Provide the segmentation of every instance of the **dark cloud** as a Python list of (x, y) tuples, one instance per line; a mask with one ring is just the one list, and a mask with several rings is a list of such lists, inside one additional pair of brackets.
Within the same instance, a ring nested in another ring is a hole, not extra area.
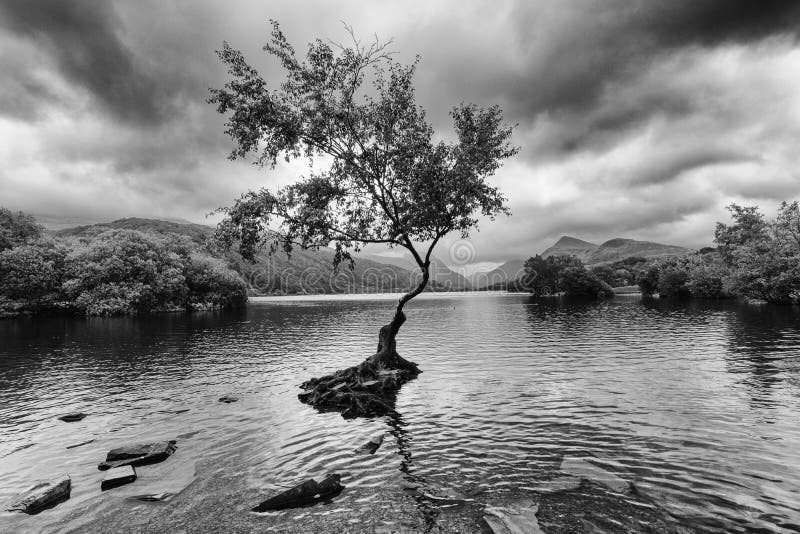
[(450, 129), (449, 108), (462, 101), (501, 106), (510, 122), (520, 124), (514, 139), (524, 150), (495, 179), (510, 199), (514, 217), (484, 224), (474, 238), (481, 261), (500, 261), (539, 252), (563, 233), (600, 241), (619, 236), (696, 246), (709, 243), (714, 221), (725, 215), (723, 206), (733, 201), (768, 204), (800, 193), (800, 160), (793, 142), (800, 133), (800, 62), (796, 40), (800, 23), (800, 2), (729, 0), (603, 0), (430, 3), (340, 1), (242, 0), (230, 5), (201, 0), (195, 2), (54, 0), (0, 0), (0, 157), (0, 192), (13, 209), (110, 217), (160, 215), (203, 221), (203, 214), (236, 198), (243, 190), (290, 181), (308, 170), (303, 162), (268, 172), (225, 159), (232, 143), (224, 134), (223, 120), (206, 101), (208, 87), (221, 87), (227, 75), (214, 54), (224, 38), (240, 49), (272, 85), (280, 83), (280, 66), (260, 50), (268, 37), (268, 18), (278, 19), (298, 53), (313, 39), (346, 40), (340, 20), (347, 21), (363, 37), (393, 38), (398, 60), (408, 62), (421, 53), (416, 82), (418, 98), (439, 133)]
[(39, 0), (32, 2), (11, 0), (0, 3), (0, 25), (20, 37), (29, 40), (48, 54), (60, 72), (69, 82), (87, 90), (105, 110), (124, 121), (142, 125), (150, 125), (162, 122), (170, 116), (177, 89), (170, 76), (153, 68), (153, 58), (140, 58), (124, 39), (124, 21), (117, 15), (112, 2), (85, 0)]

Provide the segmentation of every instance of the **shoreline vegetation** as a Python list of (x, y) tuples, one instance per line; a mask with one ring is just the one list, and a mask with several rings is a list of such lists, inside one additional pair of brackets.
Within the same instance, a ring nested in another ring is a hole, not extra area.
[(642, 297), (717, 299), (741, 298), (748, 301), (781, 304), (800, 304), (800, 205), (795, 201), (781, 203), (775, 218), (769, 219), (756, 207), (744, 207), (733, 204), (728, 207), (734, 221), (730, 224), (717, 223), (715, 234), (716, 247), (707, 247), (679, 256), (669, 256), (658, 258), (630, 257), (608, 264), (596, 265), (588, 268), (574, 255), (557, 255), (544, 258), (538, 255), (525, 261), (524, 274), (503, 287), (499, 285), (492, 288), (529, 293), (541, 297), (560, 295), (571, 297), (608, 298), (618, 294), (641, 293)]
[(97, 228), (95, 233), (76, 236), (46, 236), (34, 218), (21, 212), (16, 213), (0, 208), (0, 318), (49, 313), (68, 313), (94, 316), (131, 315), (144, 313), (200, 310), (244, 306), (247, 300), (245, 281), (205, 247), (184, 236), (173, 234), (160, 235), (129, 229)]
[[(280, 296), (309, 294), (402, 293), (413, 281), (402, 268), (358, 258), (356, 270), (342, 269), (338, 276), (345, 282), (338, 288), (335, 280), (325, 287), (322, 268), (299, 254), (292, 261), (264, 254), (260, 266), (243, 260), (233, 251), (222, 253), (209, 244), (214, 228), (142, 219), (123, 219), (112, 223), (73, 228), (49, 234), (29, 215), (0, 208), (0, 319), (43, 314), (124, 315), (244, 307), (248, 296)], [(574, 255), (535, 256), (526, 261), (523, 269), (511, 280), (473, 289), (459, 284), (432, 283), (428, 291), (493, 291), (526, 292), (538, 297), (611, 298), (616, 295), (637, 295), (662, 298), (743, 299), (748, 301), (788, 304), (800, 303), (800, 210), (797, 202), (783, 202), (775, 218), (769, 219), (755, 207), (730, 206), (732, 224), (717, 223), (714, 246), (680, 255), (651, 258), (632, 256), (608, 263), (586, 266)], [(320, 270), (315, 277), (294, 273), (306, 264)], [(265, 291), (257, 285), (266, 277), (272, 290)], [(284, 279), (276, 279), (277, 272), (292, 273)], [(310, 291), (302, 285), (311, 282)]]

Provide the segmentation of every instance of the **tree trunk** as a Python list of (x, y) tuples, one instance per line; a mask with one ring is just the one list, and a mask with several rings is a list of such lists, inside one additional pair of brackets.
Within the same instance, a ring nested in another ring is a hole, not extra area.
[(398, 354), (396, 348), (396, 337), (406, 318), (403, 309), (405, 304), (423, 291), (429, 280), (429, 265), (427, 261), (423, 268), (423, 278), (416, 288), (403, 296), (399, 302), (392, 321), (380, 329), (376, 353), (357, 366), (338, 371), (333, 374), (309, 380), (300, 386), (307, 391), (298, 395), (299, 399), (321, 411), (340, 411), (345, 418), (364, 416), (378, 416), (394, 413), (396, 396), (403, 384), (413, 379), (421, 372), (416, 364), (405, 359)]

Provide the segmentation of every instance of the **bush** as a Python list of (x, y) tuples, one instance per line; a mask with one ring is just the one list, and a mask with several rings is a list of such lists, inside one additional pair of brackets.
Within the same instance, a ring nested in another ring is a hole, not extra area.
[(566, 296), (574, 297), (607, 298), (614, 296), (614, 292), (610, 285), (600, 279), (592, 273), (581, 267), (568, 267), (561, 273), (561, 289)]
[(14, 310), (38, 311), (55, 307), (63, 297), (61, 293), (65, 258), (68, 250), (63, 244), (50, 240), (41, 240), (34, 243), (4, 250), (0, 254), (0, 294), (8, 301), (15, 301)]
[(689, 296), (689, 290), (687, 283), (689, 278), (688, 271), (676, 265), (668, 265), (663, 267), (659, 270), (657, 290), (660, 297), (669, 298), (679, 298)]
[(660, 273), (658, 265), (651, 265), (650, 267), (638, 276), (637, 283), (643, 296), (648, 297), (653, 295), (658, 289)]

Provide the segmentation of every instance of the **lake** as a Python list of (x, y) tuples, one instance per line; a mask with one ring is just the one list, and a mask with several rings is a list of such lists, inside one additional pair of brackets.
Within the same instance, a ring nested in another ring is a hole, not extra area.
[[(401, 505), (399, 513), (424, 516), (429, 527), (448, 501), (425, 497), (458, 493), (472, 502), (495, 502), (535, 493), (540, 483), (557, 477), (564, 458), (583, 458), (633, 483), (688, 532), (800, 532), (800, 309), (721, 302), (673, 303), (627, 296), (596, 304), (534, 299), (515, 293), (424, 294), (406, 307), (408, 319), (398, 338), (398, 352), (419, 364), (424, 373), (401, 389), (395, 418), (345, 420), (337, 413), (319, 413), (296, 400), (300, 382), (358, 363), (375, 350), (378, 328), (391, 317), (395, 295), (259, 298), (240, 311), (125, 318), (43, 318), (0, 321), (0, 500), (4, 503), (35, 480), (69, 472), (73, 481), (72, 499), (32, 517), (0, 511), (0, 532), (157, 532), (169, 524), (193, 532), (291, 528), (292, 521), (347, 521), (355, 528), (373, 514), (391, 514), (394, 499), (411, 494), (413, 506)], [(140, 481), (102, 493), (97, 465), (109, 449), (128, 443), (177, 438), (178, 452), (161, 464), (140, 468)], [(260, 516), (248, 510), (273, 493), (330, 472), (341, 472), (346, 489), (332, 504)], [(374, 455), (353, 455), (353, 451), (381, 431), (387, 438)], [(140, 502), (131, 496), (167, 491), (178, 495), (167, 502)], [(75, 410), (90, 414), (80, 422), (64, 423), (56, 417)], [(235, 404), (217, 402), (224, 395), (237, 396)]]

